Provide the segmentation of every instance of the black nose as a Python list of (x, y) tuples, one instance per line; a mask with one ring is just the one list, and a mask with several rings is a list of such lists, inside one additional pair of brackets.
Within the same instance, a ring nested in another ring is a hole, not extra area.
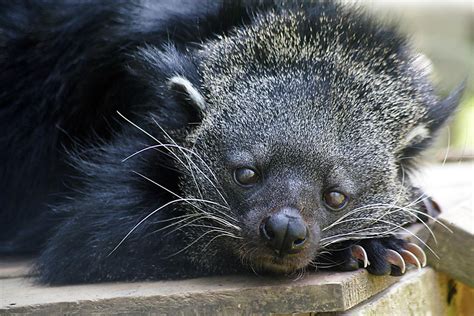
[(263, 220), (260, 226), (260, 236), (267, 241), (270, 247), (276, 251), (278, 255), (293, 254), (300, 252), (303, 248), (308, 236), (308, 230), (304, 221), (296, 209), (286, 208)]

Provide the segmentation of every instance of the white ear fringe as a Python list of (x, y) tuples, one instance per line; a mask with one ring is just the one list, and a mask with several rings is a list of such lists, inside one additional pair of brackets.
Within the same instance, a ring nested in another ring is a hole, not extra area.
[(169, 86), (173, 88), (179, 87), (181, 91), (182, 90), (185, 91), (185, 92), (191, 101), (197, 106), (200, 111), (204, 111), (206, 107), (206, 105), (205, 101), (203, 97), (198, 91), (199, 90), (195, 89), (191, 82), (189, 82), (186, 78), (179, 76), (173, 76), (169, 81)]
[(431, 61), (426, 55), (419, 53), (415, 58), (413, 61), (413, 65), (414, 65), (416, 69), (427, 75), (431, 75), (433, 72), (433, 65)]
[(429, 137), (430, 135), (428, 128), (423, 124), (417, 126), (409, 132), (405, 138), (405, 144), (408, 145), (416, 143), (421, 141)]

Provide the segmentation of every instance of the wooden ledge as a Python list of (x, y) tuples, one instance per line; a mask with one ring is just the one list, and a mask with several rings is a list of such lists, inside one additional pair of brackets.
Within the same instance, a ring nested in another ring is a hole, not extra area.
[(474, 288), (474, 162), (468, 163), (452, 163), (441, 166), (437, 165), (425, 168), (419, 178), (419, 183), (440, 205), (442, 212), (438, 219), (443, 225), (437, 224), (432, 225), (432, 232), (436, 237), (436, 241), (424, 226), (417, 233), (433, 251), (426, 250), (429, 264), (437, 270), (445, 272), (455, 279), (461, 281), (469, 286)]
[(177, 281), (142, 282), (132, 283), (110, 283), (49, 287), (36, 285), (29, 277), (1, 278), (0, 313), (20, 313), (25, 312), (50, 314), (65, 313), (136, 313), (158, 312), (166, 314), (187, 313), (193, 314), (224, 313), (276, 312), (280, 313), (338, 311), (347, 310), (386, 288), (399, 279), (394, 277), (378, 277), (368, 276), (365, 270), (346, 273), (316, 273), (308, 275), (301, 280), (293, 281), (283, 278), (244, 276), (215, 277)]
[(121, 313), (145, 313), (150, 312), (173, 315), (178, 313), (191, 314), (267, 313), (271, 312), (280, 313), (344, 311), (356, 305), (391, 285), (399, 279), (394, 277), (378, 277), (368, 276), (366, 271), (360, 270), (355, 272), (341, 273), (320, 273), (310, 274), (301, 280), (292, 281), (287, 278), (278, 278), (247, 276), (236, 276), (201, 278), (188, 280), (128, 283), (109, 283), (52, 287), (38, 286), (26, 277), (1, 278), (0, 313), (17, 313), (28, 312), (52, 314), (61, 313)]

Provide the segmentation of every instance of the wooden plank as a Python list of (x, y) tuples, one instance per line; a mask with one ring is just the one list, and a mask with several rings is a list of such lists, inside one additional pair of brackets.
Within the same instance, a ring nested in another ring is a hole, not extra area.
[[(431, 268), (427, 268), (420, 271), (412, 271), (407, 273), (400, 281), (357, 306), (343, 313), (337, 313), (339, 315), (378, 316), (376, 315), (426, 315), (440, 316), (449, 315), (474, 315), (474, 289), (452, 279), (447, 275), (435, 271)], [(336, 313), (329, 313), (333, 315)]]
[(447, 292), (444, 286), (445, 284), (439, 282), (437, 274), (431, 268), (427, 268), (420, 271), (410, 271), (399, 282), (387, 289), (359, 305), (339, 315), (377, 316), (375, 315), (427, 315), (440, 316), (445, 315), (448, 309), (447, 296)]
[(447, 164), (443, 166), (433, 166), (424, 170), (423, 175), (419, 177), (419, 182), (428, 194), (434, 197), (443, 211), (438, 220), (447, 227), (435, 223), (432, 227), (433, 233), (436, 237), (437, 242), (424, 227), (417, 233), (425, 239), (427, 244), (433, 251), (426, 250), (429, 264), (438, 270), (442, 271), (474, 288), (474, 162), (462, 164)]
[(0, 280), (1, 284), (0, 313), (4, 314), (28, 312), (51, 314), (62, 313), (121, 313), (145, 313), (152, 312), (160, 314), (204, 314), (261, 313), (276, 312), (283, 313), (345, 310), (372, 296), (397, 281), (396, 277), (378, 277), (368, 276), (366, 271), (361, 270), (348, 273), (326, 273), (310, 274), (302, 280), (292, 281), (284, 277), (271, 277), (239, 276), (216, 277), (177, 281), (93, 284), (55, 287), (38, 286), (26, 278), (13, 278)]
[(32, 258), (4, 257), (0, 257), (0, 279), (11, 278), (21, 277), (26, 276), (30, 273), (30, 269), (32, 262)]

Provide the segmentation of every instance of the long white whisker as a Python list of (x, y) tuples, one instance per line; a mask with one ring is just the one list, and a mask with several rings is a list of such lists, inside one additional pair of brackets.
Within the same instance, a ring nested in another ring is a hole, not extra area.
[[(377, 218), (377, 222), (380, 222), (397, 227), (399, 229), (403, 230), (411, 235), (419, 241), (428, 249), (439, 259), (438, 255), (435, 253), (433, 249), (426, 244), (423, 240), (413, 233), (400, 225), (393, 223), (392, 222), (383, 220), (379, 218), (378, 220)], [(371, 218), (361, 217), (363, 218), (357, 218), (357, 220), (374, 220)], [(354, 221), (352, 220), (347, 220), (350, 221)]]
[(137, 125), (122, 114), (121, 112), (117, 111), (118, 115), (119, 115), (129, 123), (136, 128), (142, 132), (146, 135), (150, 137), (150, 138), (158, 143), (161, 143), (158, 139), (146, 131), (142, 128)]
[[(218, 222), (219, 224), (223, 224), (220, 222), (220, 218), (212, 215), (198, 213), (195, 215), (199, 215), (199, 216), (188, 222), (180, 226), (179, 226), (172, 230), (166, 233), (166, 235), (169, 235), (176, 231), (189, 226), (194, 227), (200, 226), (201, 227), (206, 227), (216, 229), (220, 229), (219, 227), (206, 225), (196, 224), (192, 224), (200, 220), (208, 219), (211, 220)], [(229, 234), (233, 233), (225, 231)], [(237, 235), (236, 238), (238, 238)], [(223, 225), (226, 226), (228, 225)]]
[[(182, 148), (182, 146), (179, 146), (176, 142), (169, 134), (164, 128), (162, 128), (160, 124), (156, 121), (154, 117), (152, 117), (153, 122), (158, 126), (168, 140), (171, 141), (186, 159), (188, 163), (188, 169), (193, 179), (193, 181), (198, 192), (200, 197), (203, 198), (203, 194), (202, 193), (199, 185), (197, 181), (193, 170), (191, 164), (192, 163), (194, 164), (191, 158), (185, 152)], [(225, 203), (227, 204), (226, 200)]]
[(445, 165), (450, 151), (450, 145), (451, 137), (450, 128), (451, 127), (447, 126), (447, 134), (448, 132), (447, 141), (448, 141), (447, 145), (447, 149), (443, 160), (442, 165), (443, 166)]
[(240, 239), (242, 238), (226, 233), (228, 232), (223, 232), (223, 233), (214, 237), (204, 246), (203, 250), (207, 249), (208, 246), (216, 239), (222, 237), (228, 237), (233, 238)]
[[(409, 210), (393, 204), (387, 204), (387, 211), (379, 216), (375, 218), (374, 218), (372, 222), (376, 222), (380, 219), (391, 214), (403, 211), (407, 212), (418, 219), (428, 230), (436, 243), (437, 243), (437, 240), (433, 232), (429, 226), (423, 221), (422, 222), (421, 218)], [(349, 220), (345, 220), (347, 221), (357, 220), (357, 218)], [(341, 221), (339, 224), (342, 223)]]
[(173, 200), (161, 206), (150, 213), (137, 223), (125, 236), (114, 248), (108, 255), (109, 256), (117, 249), (139, 226), (149, 218), (164, 208), (172, 204), (176, 203), (180, 201), (184, 201), (185, 199), (180, 198), (182, 199), (179, 199)]
[(168, 235), (173, 232), (188, 225), (188, 224), (201, 219), (206, 216), (205, 215), (198, 213), (194, 213), (192, 214), (188, 214), (188, 216), (184, 218), (170, 224), (166, 226), (153, 231), (152, 233), (156, 233), (180, 224), (189, 220), (192, 219), (191, 221), (186, 223), (183, 225), (182, 225), (168, 233), (165, 235)]
[(431, 198), (426, 193), (422, 192), (422, 194), (421, 194), (416, 198), (408, 204), (406, 206), (410, 207), (424, 201), (425, 200)]
[(174, 253), (164, 258), (167, 259), (171, 257), (175, 256), (191, 247), (192, 246), (204, 237), (209, 234), (215, 232), (219, 232), (221, 231), (217, 229), (215, 230), (210, 230), (206, 232), (192, 242), (188, 245), (182, 249), (177, 252)]
[[(154, 139), (160, 144), (149, 146), (130, 155), (121, 161), (125, 161), (145, 151), (152, 149), (163, 147), (170, 151), (179, 162), (188, 170), (192, 173), (192, 169), (189, 163), (190, 163), (196, 168), (213, 187), (219, 195), (226, 205), (229, 205), (227, 201), (223, 195), (212, 180), (191, 160), (185, 153), (189, 153), (197, 157), (205, 166), (214, 178), (218, 181), (216, 176), (202, 158), (194, 152), (186, 148), (176, 144), (171, 144), (163, 143), (155, 138)], [(188, 164), (185, 164), (182, 160), (178, 158), (176, 154), (168, 148), (175, 148), (179, 149), (188, 160)]]
[[(361, 233), (367, 231), (371, 232), (369, 231), (376, 229), (373, 227), (366, 227), (347, 233), (338, 234), (326, 237), (321, 239), (320, 242), (321, 243), (322, 243), (328, 240), (333, 239), (337, 237), (341, 237), (349, 235)], [(383, 234), (378, 231), (377, 230), (377, 234)]]
[[(386, 231), (381, 233), (378, 231), (371, 232), (367, 233), (362, 230), (358, 230), (354, 232), (343, 234), (337, 235), (330, 237), (325, 238), (325, 243), (321, 244), (321, 249), (327, 249), (327, 247), (333, 244), (349, 240), (360, 240), (370, 238), (383, 238), (390, 235), (392, 235), (398, 230), (395, 228), (391, 228)], [(337, 238), (335, 237), (340, 237), (331, 241), (330, 238)]]
[[(386, 207), (390, 206), (396, 208), (403, 209), (401, 210), (406, 210), (407, 212), (411, 212), (419, 214), (423, 216), (425, 216), (432, 220), (436, 223), (438, 224), (451, 233), (453, 233), (453, 231), (447, 226), (436, 218), (424, 212), (411, 208), (409, 208), (407, 204), (407, 206), (402, 206), (386, 204), (379, 204), (379, 206), (383, 207), (385, 206)], [(415, 216), (420, 222), (424, 223), (425, 222), (421, 220), (421, 218), (415, 215), (412, 216)]]
[[(131, 171), (138, 175), (150, 182), (156, 185), (174, 196), (180, 198), (184, 198), (179, 195), (165, 187), (153, 180), (135, 171)], [(207, 200), (197, 199), (192, 199), (193, 201), (197, 201), (221, 207), (225, 209), (229, 209), (228, 208), (216, 202), (211, 201)], [(240, 231), (240, 227), (237, 226), (223, 219), (221, 220), (226, 222), (228, 226), (232, 227)], [(219, 211), (219, 213), (234, 221), (236, 221), (237, 220), (224, 212)], [(197, 209), (203, 212), (204, 213), (209, 214), (209, 213), (202, 209), (194, 205), (193, 206)], [(190, 204), (192, 203), (187, 203)]]
[[(157, 142), (158, 144), (162, 144), (162, 142), (158, 139), (136, 124), (127, 118), (122, 114), (118, 111), (117, 112), (118, 114), (129, 123), (136, 128), (142, 132), (153, 140)], [(186, 167), (186, 165), (173, 151), (168, 148), (166, 149), (182, 164)], [(128, 159), (128, 157), (123, 160), (124, 161)], [(132, 157), (136, 154), (134, 154), (130, 157)], [(143, 151), (138, 151), (141, 152)]]
[(161, 148), (165, 148), (166, 150), (172, 154), (173, 158), (178, 160), (185, 168), (188, 165), (184, 163), (169, 147), (173, 148), (174, 146), (175, 145), (159, 142), (159, 144), (155, 145), (148, 146), (142, 149), (137, 151), (123, 159), (122, 158), (122, 162), (124, 162), (146, 151), (153, 149)]
[(337, 225), (344, 219), (355, 213), (365, 210), (367, 210), (381, 208), (379, 207), (386, 204), (374, 203), (376, 204), (371, 204), (356, 208), (340, 217), (334, 222), (331, 224), (322, 229), (322, 231), (328, 230), (329, 229)]
[(161, 130), (169, 140), (175, 144), (180, 151), (184, 154), (184, 152), (188, 152), (194, 155), (195, 156), (202, 162), (209, 172), (214, 179), (215, 183), (210, 179), (207, 176), (190, 158), (188, 159), (190, 163), (192, 163), (196, 168), (209, 182), (214, 188), (226, 205), (229, 205), (227, 201), (215, 184), (216, 184), (220, 183), (217, 177), (209, 166), (202, 158), (202, 157), (192, 150), (189, 150), (188, 148), (178, 145), (174, 140), (158, 122), (153, 118), (152, 119), (154, 122)]

